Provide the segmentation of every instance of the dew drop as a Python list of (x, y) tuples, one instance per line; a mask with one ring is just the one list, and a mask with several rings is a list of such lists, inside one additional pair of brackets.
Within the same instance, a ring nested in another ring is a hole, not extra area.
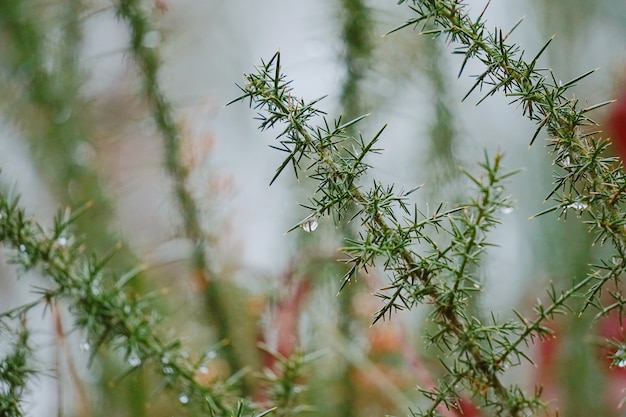
[(564, 167), (568, 167), (571, 166), (571, 161), (569, 156), (567, 156), (563, 159), (562, 163)]
[(85, 141), (80, 141), (76, 146), (73, 153), (73, 158), (75, 163), (81, 166), (88, 166), (92, 165), (94, 160), (98, 157), (95, 149), (89, 142)]
[(316, 230), (318, 226), (318, 222), (316, 216), (313, 214), (311, 214), (300, 223), (300, 226), (305, 232), (310, 233)]
[(19, 250), (22, 252), (26, 252), (26, 246), (24, 244), (20, 244), (19, 246)]
[(480, 284), (476, 283), (473, 284), (475, 285), (473, 285), (475, 289), (479, 289), (481, 288)]
[(181, 404), (188, 404), (189, 402), (189, 398), (186, 394), (182, 393), (180, 395), (179, 393), (178, 399)]
[(60, 236), (56, 241), (59, 246), (63, 247), (67, 246), (68, 242), (68, 239), (64, 236)]
[(514, 208), (512, 207), (504, 207), (500, 209), (503, 214), (511, 214), (514, 210)]
[(128, 361), (130, 365), (134, 367), (138, 367), (142, 362), (141, 358), (140, 358), (136, 355), (132, 354), (134, 355), (129, 356)]
[(583, 202), (577, 201), (574, 202), (566, 206), (569, 208), (577, 210), (584, 210), (588, 208), (588, 204)]
[(626, 353), (623, 348), (619, 348), (615, 354), (615, 355), (620, 358), (614, 362), (614, 365), (621, 368), (626, 368), (626, 357), (624, 357)]
[(198, 368), (199, 373), (204, 374), (206, 374), (205, 375), (209, 373), (209, 369), (208, 367), (203, 365)]
[(167, 355), (163, 355), (161, 358), (161, 362), (164, 364), (168, 364), (170, 361), (168, 356)]
[(213, 350), (210, 351), (206, 353), (206, 358), (209, 359), (215, 359), (217, 356), (217, 352)]
[(85, 352), (89, 351), (91, 347), (89, 342), (86, 341), (82, 343), (81, 342), (80, 349)]
[(59, 124), (63, 124), (67, 122), (70, 118), (72, 115), (72, 108), (68, 106), (65, 106), (67, 107), (57, 110), (57, 111), (53, 119), (54, 123)]
[(92, 293), (92, 294), (97, 296), (101, 294), (101, 292), (100, 288), (98, 284), (94, 282), (94, 284), (93, 282), (90, 288)]
[(619, 368), (626, 368), (626, 351), (624, 351), (624, 348), (619, 348), (613, 357), (613, 365), (618, 367)]
[(170, 375), (174, 373), (174, 369), (170, 366), (167, 366), (163, 367), (163, 373), (167, 375)]

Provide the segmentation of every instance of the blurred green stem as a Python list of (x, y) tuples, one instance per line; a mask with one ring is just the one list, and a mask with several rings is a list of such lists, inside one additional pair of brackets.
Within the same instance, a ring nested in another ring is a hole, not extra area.
[[(364, 97), (362, 85), (367, 69), (371, 67), (371, 60), (374, 47), (372, 36), (374, 21), (370, 9), (363, 0), (340, 0), (341, 11), (342, 37), (344, 48), (343, 62), (346, 70), (341, 93), (341, 107), (347, 120), (351, 120), (363, 114), (365, 109), (363, 103)], [(339, 296), (339, 330), (345, 340), (353, 340), (354, 336), (353, 331), (355, 320), (352, 302), (359, 283), (353, 281), (350, 285), (346, 286)], [(338, 416), (349, 417), (354, 416), (356, 411), (356, 388), (354, 382), (355, 366), (347, 360), (340, 382), (340, 391), (343, 397), (338, 412)], [(354, 236), (354, 232), (349, 225), (342, 223), (340, 227), (340, 232), (343, 238)], [(356, 132), (350, 129), (349, 134), (356, 137)], [(354, 214), (354, 206), (348, 210)]]
[[(182, 162), (181, 152), (182, 136), (175, 120), (172, 107), (162, 90), (158, 80), (158, 74), (160, 66), (160, 59), (157, 48), (151, 48), (144, 45), (144, 39), (152, 29), (151, 22), (142, 9), (141, 2), (134, 0), (120, 0), (116, 5), (119, 16), (128, 23), (131, 33), (131, 51), (141, 70), (145, 97), (149, 105), (156, 125), (164, 141), (165, 168), (173, 180), (174, 194), (182, 216), (184, 232), (194, 245), (191, 258), (193, 270), (206, 285), (205, 292), (206, 303), (211, 320), (217, 331), (219, 339), (226, 342), (223, 351), (233, 373), (244, 368), (233, 348), (230, 319), (224, 304), (227, 300), (221, 296), (215, 282), (216, 274), (211, 270), (207, 257), (207, 244), (205, 235), (200, 223), (198, 207), (187, 185), (189, 170)], [(244, 393), (249, 392), (244, 380), (242, 388)]]
[(429, 123), (428, 135), (430, 140), (428, 156), (424, 162), (428, 167), (427, 169), (436, 185), (428, 189), (435, 190), (444, 190), (436, 195), (437, 199), (447, 199), (454, 200), (458, 198), (457, 191), (454, 186), (460, 177), (455, 149), (457, 134), (455, 127), (455, 119), (450, 107), (450, 100), (448, 92), (448, 83), (444, 66), (440, 39), (424, 38), (420, 43), (423, 47), (423, 58), (426, 62), (424, 72), (431, 85), (433, 92), (431, 98), (434, 109), (434, 119)]
[(366, 74), (366, 70), (371, 67), (371, 58), (374, 47), (372, 37), (372, 31), (374, 24), (370, 8), (366, 5), (364, 0), (340, 0), (342, 22), (342, 37), (345, 50), (343, 59), (346, 70), (346, 74), (343, 82), (341, 96), (341, 106), (346, 120), (350, 120), (363, 113), (362, 96), (361, 83)]

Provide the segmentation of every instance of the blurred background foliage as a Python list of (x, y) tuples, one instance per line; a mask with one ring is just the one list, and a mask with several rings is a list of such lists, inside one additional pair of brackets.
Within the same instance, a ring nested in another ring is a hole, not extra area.
[[(238, 94), (235, 85), (254, 63), (279, 49), (300, 94), (309, 99), (328, 94), (322, 105), (329, 114), (348, 118), (373, 113), (360, 128), (374, 131), (385, 121), (391, 122), (381, 143), (385, 151), (371, 161), (375, 177), (408, 189), (421, 184), (420, 207), (461, 199), (468, 183), (459, 175), (459, 166), (473, 166), (485, 149), (504, 151), (508, 167), (524, 169), (509, 186), (517, 205), (494, 234), (499, 247), (490, 251), (481, 273), (486, 287), (479, 308), (507, 318), (513, 307), (527, 312), (549, 283), (565, 287), (585, 275), (588, 265), (603, 249), (592, 246), (583, 224), (575, 218), (559, 221), (549, 216), (531, 219), (552, 187), (550, 160), (540, 142), (528, 149), (534, 128), (499, 96), (474, 108), (474, 96), (460, 103), (473, 80), (456, 77), (461, 62), (442, 41), (407, 31), (381, 36), (406, 20), (406, 9), (393, 3), (356, 0), (285, 1), (155, 0), (142, 5), (155, 27), (143, 37), (143, 47), (158, 50), (162, 67), (157, 81), (172, 104), (180, 132), (180, 157), (203, 237), (204, 272), (194, 266), (192, 255), (196, 241), (189, 234), (173, 188), (176, 184), (164, 165), (166, 149), (143, 91), (144, 81), (130, 55), (130, 30), (117, 15), (115, 3), (92, 0), (0, 1), (0, 179), (4, 190), (14, 188), (35, 219), (50, 219), (57, 208), (94, 204), (74, 225), (74, 233), (84, 240), (85, 251), (102, 256), (123, 241), (109, 268), (122, 272), (141, 262), (146, 268), (132, 284), (133, 293), (155, 293), (154, 304), (166, 318), (167, 337), (183, 340), (192, 355), (209, 351), (200, 381), (208, 386), (244, 368), (241, 391), (262, 403), (269, 397), (255, 375), (267, 368), (276, 370), (281, 358), (300, 351), (319, 354), (306, 369), (302, 404), (309, 404), (315, 416), (358, 416), (403, 415), (420, 400), (415, 385), (429, 385), (439, 372), (437, 353), (423, 347), (424, 313), (419, 309), (369, 327), (379, 301), (369, 294), (386, 285), (384, 273), (371, 270), (336, 296), (346, 266), (338, 262), (343, 238), (355, 232), (348, 227), (339, 231), (322, 219), (316, 233), (283, 233), (308, 214), (296, 202), (305, 200), (307, 181), (292, 182), (282, 178), (268, 189), (278, 157), (267, 149), (271, 136), (258, 133), (245, 107), (222, 107)], [(105, 416), (184, 416), (185, 400), (176, 394), (155, 396), (155, 378), (146, 371), (121, 378), (127, 364), (112, 352), (102, 352), (89, 367), (85, 336), (76, 330), (64, 305), (50, 312), (32, 311), (28, 322), (37, 344), (37, 366), (45, 373), (31, 382), (27, 415)], [(489, 23), (508, 29), (523, 15), (528, 16), (513, 36), (525, 49), (536, 51), (553, 33), (558, 35), (541, 62), (565, 80), (599, 65), (603, 70), (579, 85), (577, 94), (592, 102), (622, 96), (626, 85), (626, 5), (623, 1), (531, 0), (516, 2), (493, 0), (485, 13)], [(626, 383), (623, 369), (609, 370), (605, 352), (598, 351), (596, 339), (622, 334), (621, 323), (602, 323), (592, 333), (590, 320), (573, 318), (553, 322), (558, 338), (527, 348), (537, 366), (520, 366), (507, 375), (529, 387), (541, 384), (551, 409), (567, 416), (626, 415), (618, 408)], [(36, 273), (18, 274), (1, 252), (0, 307), (5, 310), (30, 301), (33, 286), (44, 285)], [(625, 125), (615, 122), (607, 126), (620, 154), (626, 147)], [(602, 125), (620, 110), (620, 102), (595, 115)], [(486, 1), (470, 1), (471, 13), (481, 13)]]

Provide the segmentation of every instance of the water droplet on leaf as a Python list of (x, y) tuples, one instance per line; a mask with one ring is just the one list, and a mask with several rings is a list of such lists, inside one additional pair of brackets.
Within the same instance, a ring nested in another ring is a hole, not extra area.
[(89, 342), (86, 341), (82, 343), (81, 342), (80, 349), (85, 352), (89, 351), (91, 347)]
[(577, 210), (584, 210), (588, 208), (588, 204), (583, 202), (577, 201), (574, 202), (566, 206), (569, 208)]
[(305, 232), (310, 233), (316, 230), (318, 226), (318, 222), (316, 217), (315, 214), (311, 214), (300, 223), (300, 226)]
[(72, 108), (68, 106), (65, 107), (57, 110), (56, 114), (55, 114), (53, 119), (54, 123), (58, 124), (62, 124), (67, 122), (70, 118), (72, 114)]
[(138, 367), (142, 362), (141, 358), (140, 358), (136, 355), (132, 354), (134, 355), (129, 356), (128, 361), (130, 365), (134, 367)]
[(569, 167), (571, 164), (570, 158), (571, 157), (567, 156), (563, 159), (562, 165), (563, 164), (564, 167)]
[(178, 396), (178, 399), (181, 404), (188, 404), (189, 402), (189, 398), (186, 394), (182, 393)]
[(209, 369), (208, 367), (203, 365), (198, 368), (199, 373), (203, 374), (207, 374), (209, 373)]
[(503, 214), (509, 214), (513, 212), (514, 210), (514, 208), (512, 207), (504, 207), (500, 209)]
[(619, 348), (615, 354), (616, 357), (613, 362), (615, 366), (622, 368), (626, 368), (626, 353), (623, 348)]
[(76, 146), (74, 150), (73, 155), (74, 162), (79, 165), (88, 167), (88, 166), (92, 165), (97, 156), (96, 150), (94, 148), (91, 144), (85, 141), (80, 141)]
[(96, 282), (95, 282), (90, 286), (91, 292), (92, 294), (97, 296), (101, 294), (101, 291), (98, 283)]

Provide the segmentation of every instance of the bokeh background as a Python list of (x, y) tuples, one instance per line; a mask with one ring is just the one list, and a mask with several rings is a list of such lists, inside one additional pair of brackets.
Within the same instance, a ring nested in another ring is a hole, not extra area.
[[(355, 231), (349, 226), (336, 228), (331, 219), (321, 219), (315, 233), (285, 232), (309, 214), (303, 206), (312, 190), (307, 181), (284, 175), (268, 187), (282, 155), (271, 148), (274, 132), (260, 132), (247, 105), (224, 106), (241, 93), (235, 84), (280, 49), (283, 69), (293, 81), (294, 93), (309, 100), (327, 94), (320, 106), (332, 117), (372, 113), (358, 128), (365, 137), (374, 135), (383, 124), (389, 123), (379, 144), (385, 151), (371, 159), (373, 177), (406, 190), (421, 185), (414, 198), (419, 207), (426, 209), (467, 199), (467, 185), (458, 167), (475, 172), (484, 152), (503, 151), (505, 166), (522, 171), (509, 181), (515, 209), (502, 214), (502, 223), (490, 239), (496, 244), (477, 273), (485, 285), (478, 308), (502, 318), (512, 317), (512, 307), (526, 313), (551, 282), (559, 289), (581, 278), (602, 249), (593, 247), (580, 218), (530, 217), (550, 206), (542, 202), (551, 190), (552, 168), (543, 134), (529, 147), (534, 128), (506, 98), (498, 94), (476, 107), (480, 92), (461, 102), (481, 68), (472, 62), (458, 78), (462, 56), (451, 55), (454, 46), (409, 29), (382, 36), (413, 15), (405, 4), (352, 0), (285, 1), (157, 0), (145, 4), (156, 26), (144, 43), (161, 51), (160, 82), (172, 104), (184, 135), (183, 158), (191, 173), (188, 186), (200, 207), (202, 225), (209, 239), (207, 255), (226, 309), (220, 318), (206, 301), (203, 284), (189, 270), (190, 245), (181, 232), (181, 217), (172, 194), (172, 182), (163, 169), (164, 147), (141, 95), (141, 79), (128, 51), (129, 33), (108, 2), (70, 0), (59, 2), (28, 0), (22, 12), (44, 42), (41, 49), (13, 36), (12, 19), (0, 9), (0, 183), (22, 196), (22, 202), (38, 220), (48, 225), (58, 209), (96, 202), (75, 228), (92, 252), (104, 253), (119, 240), (125, 245), (112, 262), (120, 269), (141, 261), (148, 269), (134, 291), (158, 293), (154, 306), (165, 314), (171, 338), (183, 338), (192, 353), (219, 345), (214, 320), (230, 323), (230, 347), (216, 349), (206, 384), (247, 366), (254, 373), (272, 361), (258, 347), (259, 341), (286, 354), (298, 349), (321, 354), (309, 371), (303, 402), (313, 406), (313, 415), (336, 416), (404, 415), (421, 400), (414, 386), (427, 384), (439, 371), (435, 354), (422, 345), (426, 311), (399, 312), (392, 320), (369, 326), (380, 301), (371, 294), (386, 285), (385, 273), (374, 270), (336, 296), (345, 266), (339, 262), (343, 236)], [(557, 35), (540, 62), (564, 82), (597, 66), (601, 69), (576, 87), (576, 95), (586, 104), (619, 97), (626, 85), (626, 5), (625, 1), (543, 0), (492, 0), (485, 13), (488, 27), (507, 31), (523, 16), (524, 21), (509, 38), (533, 56), (553, 33)], [(38, 335), (38, 363), (48, 373), (32, 383), (28, 412), (34, 416), (172, 416), (186, 413), (176, 396), (151, 397), (151, 381), (142, 375), (116, 380), (126, 364), (105, 355), (88, 366), (84, 335), (72, 330), (72, 318), (61, 306), (52, 314), (36, 310), (30, 323)], [(538, 365), (513, 368), (507, 377), (529, 388), (541, 383), (553, 413), (570, 416), (618, 416), (626, 375), (619, 369), (611, 369), (594, 341), (605, 332), (621, 332), (620, 324), (605, 323), (592, 331), (590, 319), (563, 319), (554, 323), (556, 341), (529, 347), (529, 355)], [(0, 308), (7, 309), (27, 302), (42, 278), (33, 273), (18, 278), (3, 252), (0, 270)], [(626, 142), (626, 132), (615, 122), (620, 102), (593, 115), (618, 144)], [(51, 69), (56, 85), (40, 85), (27, 68), (35, 62)], [(487, 2), (468, 1), (470, 14), (479, 15)], [(223, 349), (232, 349), (235, 360), (224, 360)]]

